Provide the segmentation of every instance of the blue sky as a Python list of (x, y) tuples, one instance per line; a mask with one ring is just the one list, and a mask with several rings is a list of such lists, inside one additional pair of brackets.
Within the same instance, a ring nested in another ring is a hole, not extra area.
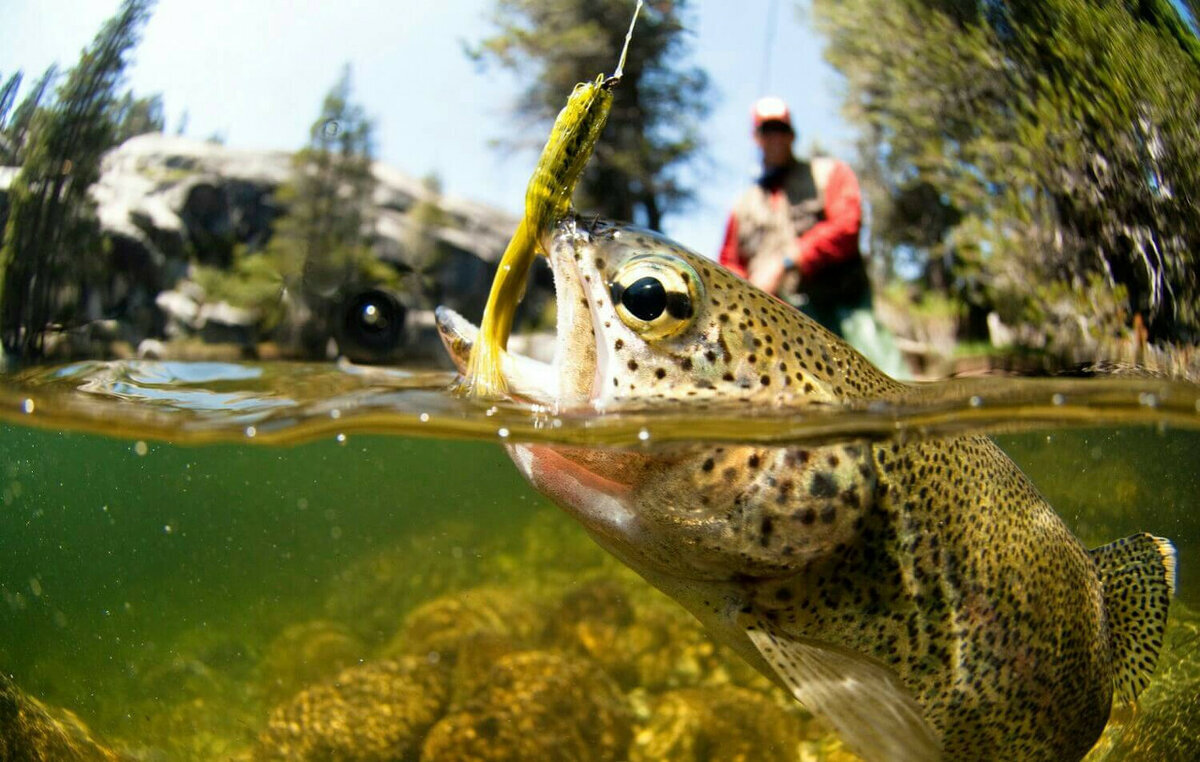
[[(353, 67), (355, 97), (376, 121), (378, 158), (414, 175), (439, 174), (445, 191), (518, 212), (536, 155), (527, 152), (503, 157), (488, 141), (506, 134), (509, 108), (522, 82), (495, 69), (481, 71), (462, 53), (462, 46), (487, 36), (491, 0), (345, 0), (334, 2), (288, 2), (284, 0), (160, 0), (129, 72), (129, 85), (139, 94), (162, 92), (171, 130), (185, 108), (189, 116), (187, 134), (201, 138), (220, 132), (231, 147), (296, 149), (302, 145), (324, 95), (347, 61)], [(821, 41), (799, 17), (791, 0), (698, 0), (693, 11), (692, 61), (708, 71), (717, 91), (713, 112), (705, 124), (709, 161), (698, 182), (699, 201), (693, 208), (666, 221), (667, 232), (703, 254), (716, 254), (728, 206), (755, 172), (757, 156), (750, 138), (749, 109), (763, 82), (763, 46), (773, 5), (776, 24), (768, 74), (769, 90), (790, 102), (803, 146), (813, 140), (844, 159), (852, 156), (850, 133), (839, 117), (838, 75), (821, 60)], [(100, 26), (119, 7), (119, 0), (0, 0), (0, 75), (23, 69), (31, 81), (53, 61), (69, 68)], [(580, 72), (581, 80), (596, 72)]]

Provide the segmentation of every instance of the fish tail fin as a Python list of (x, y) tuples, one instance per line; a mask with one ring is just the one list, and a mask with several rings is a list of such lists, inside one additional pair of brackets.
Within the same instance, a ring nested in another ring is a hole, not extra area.
[(1171, 541), (1142, 532), (1092, 550), (1091, 555), (1098, 568), (1108, 620), (1116, 696), (1131, 703), (1148, 684), (1162, 648), (1170, 598), (1175, 594), (1176, 552)]

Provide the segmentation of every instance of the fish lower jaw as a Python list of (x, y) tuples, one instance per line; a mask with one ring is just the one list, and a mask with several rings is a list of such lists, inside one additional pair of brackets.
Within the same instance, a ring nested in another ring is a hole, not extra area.
[[(511, 393), (539, 404), (556, 405), (559, 398), (559, 374), (555, 363), (548, 363), (501, 349), (501, 373)], [(472, 350), (479, 339), (479, 328), (452, 309), (443, 306), (436, 309), (436, 323), (439, 336), (460, 373), (466, 371)]]

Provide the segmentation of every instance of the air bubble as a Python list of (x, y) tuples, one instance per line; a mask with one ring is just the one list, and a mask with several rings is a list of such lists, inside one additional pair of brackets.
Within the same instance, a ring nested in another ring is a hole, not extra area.
[(326, 121), (322, 126), (322, 131), (326, 138), (336, 138), (341, 132), (341, 124), (336, 120), (331, 119)]
[(504, 439), (510, 437), (510, 432), (508, 428), (502, 427), (498, 429), (497, 434), (500, 438)]
[(975, 408), (982, 407), (983, 403), (983, 398), (977, 395), (970, 396), (969, 403), (970, 407)]
[(346, 434), (342, 433), (338, 433), (335, 438), (338, 444), (343, 445), (347, 442), (347, 438)]
[(1053, 405), (1058, 406), (1062, 406), (1065, 402), (1065, 396), (1060, 393), (1055, 393), (1051, 399)]
[(1144, 392), (1139, 395), (1139, 403), (1145, 407), (1154, 408), (1158, 407), (1158, 398), (1154, 393)]
[(649, 429), (641, 428), (638, 433), (638, 439), (643, 442), (648, 441), (651, 436)]
[(139, 439), (135, 444), (133, 449), (136, 455), (140, 457), (148, 454), (148, 446), (146, 442)]
[(340, 409), (334, 409), (330, 410), (330, 418), (335, 420), (340, 419), (341, 415)]
[(248, 438), (253, 438), (256, 436), (257, 432), (256, 428), (253, 426), (248, 426), (245, 430), (245, 436)]
[[(24, 413), (28, 414), (32, 414), (35, 409), (35, 404), (33, 399), (28, 398), (23, 401), (21, 408)], [(1198, 402), (1198, 409), (1200, 409), (1200, 402)]]
[(419, 418), (420, 422), (425, 423), (429, 422), (430, 418), (429, 413), (420, 413)]

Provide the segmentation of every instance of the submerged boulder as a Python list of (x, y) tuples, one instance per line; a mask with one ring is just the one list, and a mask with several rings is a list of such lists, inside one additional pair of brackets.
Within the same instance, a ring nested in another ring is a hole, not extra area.
[(632, 711), (620, 690), (598, 667), (583, 658), (542, 651), (526, 651), (501, 657), (487, 673), (476, 692), (432, 727), (424, 744), (421, 762), (514, 762), (526, 760), (559, 760), (577, 762), (601, 762), (625, 759), (631, 736)]
[(417, 659), (375, 661), (345, 670), (329, 681), (308, 688), (272, 711), (253, 754), (255, 760), (390, 762), (415, 759), (427, 730), (443, 712), (448, 690), (448, 676), (443, 668)]
[(802, 735), (801, 719), (793, 712), (787, 711), (765, 694), (732, 686), (681, 689), (663, 694), (654, 702), (649, 721), (640, 729), (630, 750), (630, 762), (707, 762), (712, 759), (727, 762), (790, 762), (797, 759)]
[(0, 673), (0, 760), (52, 760), (64, 762), (105, 762), (118, 760), (118, 756), (92, 738), (88, 728), (71, 712), (61, 709), (54, 709), (23, 693), (7, 675)]
[(289, 698), (306, 686), (322, 681), (363, 660), (368, 649), (347, 627), (325, 620), (311, 620), (288, 626), (268, 644), (259, 665), (260, 679), (268, 696), (277, 699)]

